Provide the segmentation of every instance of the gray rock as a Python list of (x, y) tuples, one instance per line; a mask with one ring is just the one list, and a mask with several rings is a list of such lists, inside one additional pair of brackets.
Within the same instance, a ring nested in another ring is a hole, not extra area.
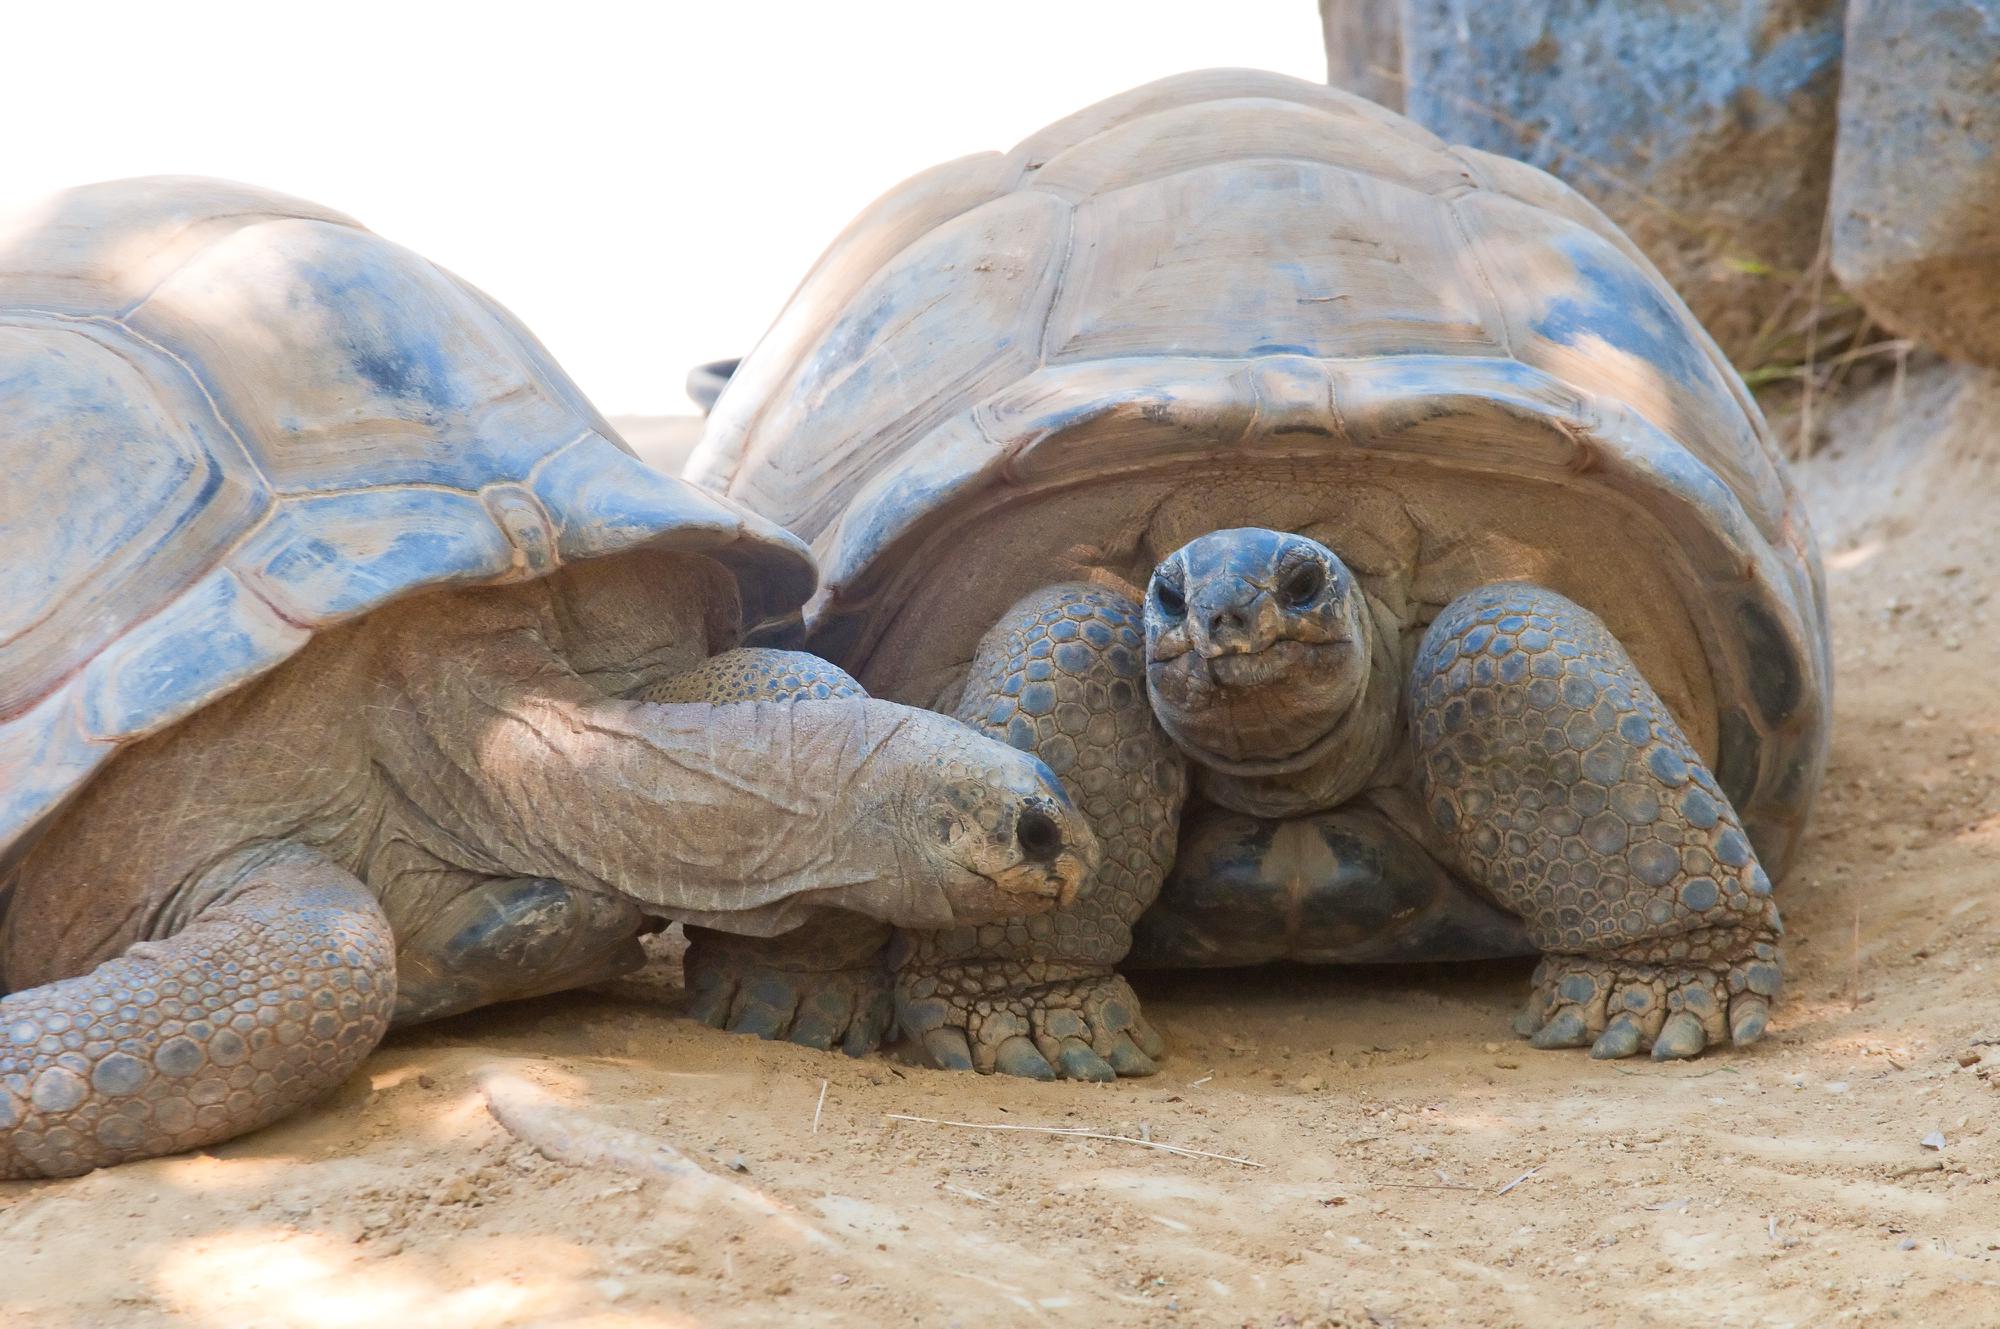
[(1404, 110), (1402, 12), (1396, 0), (1320, 0), (1328, 69), (1328, 84), (1350, 90), (1398, 112)]
[[(1402, 56), (1407, 113), (1445, 138), (1532, 162), (1566, 180), (1610, 215), (1646, 251), (1739, 366), (1762, 360), (1772, 349), (1764, 330), (1818, 256), (1833, 153), (1842, 42), (1840, 0), (1390, 0)], [(1324, 0), (1329, 45), (1346, 53), (1329, 64), (1334, 83), (1374, 96), (1351, 70), (1378, 64), (1388, 39), (1370, 29), (1363, 0)]]
[(2000, 367), (2000, 0), (1849, 0), (1846, 65), (1839, 107), (1839, 134), (1831, 201), (1834, 270), (1844, 285), (1883, 326), (1956, 358)]

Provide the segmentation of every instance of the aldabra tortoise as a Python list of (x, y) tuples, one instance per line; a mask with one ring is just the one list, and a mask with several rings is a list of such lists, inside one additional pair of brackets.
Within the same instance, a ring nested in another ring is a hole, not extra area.
[(1094, 863), (1094, 845), (1053, 776), (1036, 760), (930, 713), (867, 699), (840, 672), (802, 655), (732, 650), (740, 622), (794, 611), (813, 583), (805, 550), (768, 523), (638, 463), (521, 326), (482, 294), (337, 214), (271, 193), (205, 180), (149, 179), (82, 188), (0, 228), (0, 556), (10, 592), (0, 610), (0, 885), (10, 891), (0, 961), (0, 1177), (56, 1175), (221, 1140), (271, 1120), (343, 1079), (391, 1025), (602, 979), (636, 965), (648, 917), (773, 932), (828, 904), (917, 928), (999, 919), (1054, 907)]
[(1724, 1037), (1756, 1039), (1779, 983), (1771, 878), (1790, 861), (1824, 764), (1830, 671), (1820, 568), (1801, 505), (1745, 388), (1648, 262), (1593, 208), (1539, 170), (1441, 142), (1410, 122), (1342, 92), (1266, 73), (1215, 71), (1172, 78), (1092, 106), (1001, 154), (967, 157), (914, 178), (871, 207), (836, 241), (723, 393), (688, 473), (807, 537), (826, 577), (805, 618), (811, 642), (879, 694), (951, 712), (1048, 760), (1097, 828), (1106, 863), (1073, 908), (1020, 923), (908, 935), (896, 954), (899, 1020), (944, 1064), (1048, 1076), (1146, 1073), (1158, 1046), (1112, 967), (1125, 958), (1157, 966), (1545, 954), (1524, 1023), (1538, 1045), (1683, 1058)]

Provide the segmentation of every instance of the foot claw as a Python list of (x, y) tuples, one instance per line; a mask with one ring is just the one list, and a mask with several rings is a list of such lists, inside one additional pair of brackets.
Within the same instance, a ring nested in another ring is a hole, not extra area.
[(1565, 1007), (1558, 1010), (1530, 1039), (1531, 1045), (1538, 1049), (1570, 1048), (1584, 1046), (1593, 1040), (1582, 1013), (1576, 1007)]
[(963, 1031), (955, 1028), (937, 1028), (922, 1034), (921, 1042), (926, 1055), (934, 1066), (947, 1070), (972, 1070), (974, 1066), (970, 1045)]
[(1562, 955), (1547, 956), (1537, 970), (1529, 1003), (1514, 1027), (1527, 1030), (1536, 1048), (1562, 1048), (1588, 1045), (1593, 1059), (1626, 1058), (1649, 1046), (1656, 1061), (1694, 1057), (1727, 1038), (1740, 1045), (1755, 1041), (1763, 1032), (1771, 1000), (1756, 987), (1777, 987), (1776, 951), (1767, 943), (1756, 943), (1752, 959), (1718, 968), (1690, 965), (1670, 966)]
[(1111, 1065), (1087, 1046), (1075, 1041), (1067, 1041), (1059, 1053), (1058, 1065), (1064, 1078), (1096, 1082), (1109, 1082), (1117, 1078), (1117, 1073)]
[(740, 1003), (733, 1009), (727, 1028), (732, 1032), (752, 1035), (763, 1040), (776, 1040), (791, 1026), (791, 1008), (767, 1004), (763, 1001), (753, 998)]
[(789, 969), (765, 962), (754, 955), (725, 946), (698, 943), (690, 947), (685, 963), (690, 1000), (689, 1016), (711, 1027), (771, 1040), (786, 1040), (819, 1050), (828, 1050), (837, 1045), (851, 1055), (860, 1055), (879, 1046), (887, 1025), (890, 997), (887, 968), (873, 965), (842, 969)]
[(993, 1069), (998, 1073), (1043, 1081), (1052, 1081), (1058, 1078), (1057, 1071), (1026, 1036), (1016, 1035), (1003, 1040), (996, 1052)]
[(1644, 1031), (1633, 1017), (1621, 1014), (1615, 1018), (1590, 1048), (1589, 1057), (1601, 1060), (1628, 1058), (1638, 1052), (1644, 1041)]
[(1707, 1045), (1708, 1039), (1701, 1018), (1684, 1010), (1669, 1016), (1652, 1049), (1652, 1060), (1663, 1061), (1691, 1058), (1700, 1054)]
[(844, 1022), (840, 1017), (820, 1009), (802, 1009), (795, 1018), (789, 1036), (791, 1042), (820, 1051), (829, 1051), (842, 1035)]
[[(1001, 986), (955, 993), (959, 976), (948, 972), (905, 976), (905, 983), (928, 993), (920, 998), (902, 997), (897, 1014), (902, 1030), (921, 1039), (928, 1053), (937, 1032), (953, 1030), (970, 1055), (949, 1062), (950, 1067), (1047, 1079), (1058, 1078), (1100, 1081), (1155, 1073), (1164, 1042), (1139, 1013), (1137, 1000), (1121, 976), (1109, 974), (1010, 988)], [(933, 1064), (947, 1064), (933, 1055)]]
[(1122, 1035), (1113, 1041), (1107, 1060), (1119, 1077), (1134, 1078), (1148, 1076), (1157, 1072), (1157, 1064), (1137, 1044), (1131, 1036)]
[(1731, 1038), (1733, 1045), (1744, 1046), (1757, 1041), (1764, 1034), (1769, 1014), (1768, 1003), (1759, 996), (1736, 996), (1730, 1003)]
[(733, 986), (711, 982), (690, 989), (688, 1015), (692, 1019), (714, 1029), (722, 1029), (727, 1025), (730, 1000), (733, 994)]

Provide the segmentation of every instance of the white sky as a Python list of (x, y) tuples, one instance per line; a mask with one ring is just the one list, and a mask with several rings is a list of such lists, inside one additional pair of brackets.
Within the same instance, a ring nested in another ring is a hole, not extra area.
[(678, 0), (646, 6), (579, 0), (477, 4), (344, 0), (127, 4), (98, 1), (9, 6), (0, 122), (8, 126), (0, 205), (90, 181), (162, 172), (209, 174), (269, 186), (342, 210), (476, 283), (519, 314), (607, 414), (688, 411), (681, 384), (692, 363), (747, 351), (820, 250), (862, 206), (906, 176), (944, 159), (1011, 144), (1049, 121), (1127, 87), (1193, 68), (1243, 64), (1321, 80), (1325, 68), (1314, 0), (820, 0)]

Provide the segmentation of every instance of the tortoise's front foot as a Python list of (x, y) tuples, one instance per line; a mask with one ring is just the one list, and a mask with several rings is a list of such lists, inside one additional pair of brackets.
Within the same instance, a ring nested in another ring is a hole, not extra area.
[(891, 977), (881, 953), (888, 929), (846, 923), (810, 926), (776, 939), (747, 938), (688, 927), (691, 943), (683, 964), (692, 1017), (711, 1027), (826, 1050), (838, 1047), (850, 1056), (861, 1056), (881, 1046), (891, 1021)]
[(904, 969), (897, 982), (896, 1011), (899, 1029), (919, 1043), (929, 1061), (940, 1068), (1015, 1075), (1042, 1080), (1067, 1079), (1102, 1081), (1153, 1074), (1166, 1045), (1141, 1014), (1137, 998), (1124, 978), (1109, 969), (1040, 982), (1024, 981), (1023, 967), (995, 960), (926, 969)]
[(1762, 1036), (1782, 978), (1774, 942), (1755, 942), (1747, 956), (1715, 965), (1632, 963), (1569, 955), (1548, 955), (1537, 968), (1530, 1000), (1515, 1025), (1538, 1049), (1589, 1046), (1593, 1059), (1625, 1058), (1649, 1047), (1655, 1061), (1691, 1058), (1725, 1040), (1745, 1046)]

